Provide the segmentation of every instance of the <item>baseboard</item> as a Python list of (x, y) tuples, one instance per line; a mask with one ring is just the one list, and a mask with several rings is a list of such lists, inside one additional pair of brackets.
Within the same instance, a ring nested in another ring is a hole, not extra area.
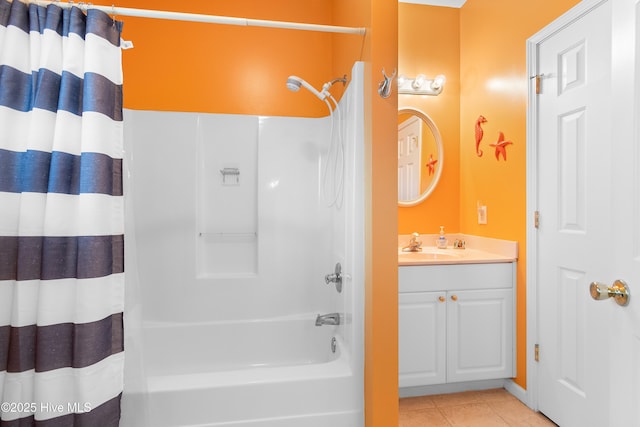
[(424, 386), (399, 388), (399, 397), (409, 397), (424, 396), (438, 394), (445, 394), (476, 390), (484, 390), (496, 388), (506, 388), (505, 383), (512, 380), (500, 379), (492, 380), (475, 381), (452, 383)]
[(535, 410), (532, 405), (529, 398), (529, 394), (526, 389), (523, 388), (512, 380), (508, 379), (509, 380), (505, 380), (504, 388), (511, 394), (518, 399), (523, 403), (529, 407), (530, 409)]
[(409, 397), (424, 396), (439, 394), (447, 394), (468, 391), (486, 390), (496, 388), (503, 388), (532, 410), (536, 410), (530, 399), (530, 393), (519, 385), (515, 383), (512, 379), (499, 379), (495, 380), (491, 380), (464, 382), (424, 386), (399, 388), (399, 398)]

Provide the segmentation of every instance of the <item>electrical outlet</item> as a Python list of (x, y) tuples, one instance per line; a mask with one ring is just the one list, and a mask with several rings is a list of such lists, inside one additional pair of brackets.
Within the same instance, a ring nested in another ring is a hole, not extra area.
[(487, 224), (487, 206), (482, 205), (484, 206), (478, 206), (477, 210), (478, 218), (478, 224)]

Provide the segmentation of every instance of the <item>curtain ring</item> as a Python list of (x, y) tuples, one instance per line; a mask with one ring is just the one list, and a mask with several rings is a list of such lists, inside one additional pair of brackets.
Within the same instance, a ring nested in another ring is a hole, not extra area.
[(115, 6), (116, 5), (112, 4), (112, 24), (115, 28), (116, 24), (116, 17)]

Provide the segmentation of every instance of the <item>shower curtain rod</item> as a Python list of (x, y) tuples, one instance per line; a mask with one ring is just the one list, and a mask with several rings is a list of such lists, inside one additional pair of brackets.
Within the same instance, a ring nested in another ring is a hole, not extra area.
[(110, 6), (104, 6), (94, 5), (90, 3), (80, 3), (53, 1), (34, 0), (30, 2), (32, 3), (43, 6), (53, 3), (63, 8), (69, 8), (74, 5), (87, 9), (97, 9), (114, 16), (127, 16), (157, 19), (174, 20), (218, 24), (228, 25), (264, 27), (299, 30), (362, 35), (366, 32), (366, 28), (337, 26), (303, 23), (242, 18), (188, 13), (129, 8)]

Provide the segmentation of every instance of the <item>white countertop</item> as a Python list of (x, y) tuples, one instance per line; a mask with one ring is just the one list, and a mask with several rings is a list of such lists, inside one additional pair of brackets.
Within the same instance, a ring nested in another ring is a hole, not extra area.
[[(419, 237), (422, 242), (421, 252), (406, 252), (401, 249), (408, 245), (411, 235), (398, 235), (398, 266), (425, 265), (458, 264), (498, 263), (514, 262), (518, 259), (518, 242), (455, 233), (446, 236), (449, 244), (446, 249), (438, 249), (435, 244), (438, 234), (426, 234)], [(457, 238), (466, 241), (466, 249), (454, 249), (452, 245)]]

